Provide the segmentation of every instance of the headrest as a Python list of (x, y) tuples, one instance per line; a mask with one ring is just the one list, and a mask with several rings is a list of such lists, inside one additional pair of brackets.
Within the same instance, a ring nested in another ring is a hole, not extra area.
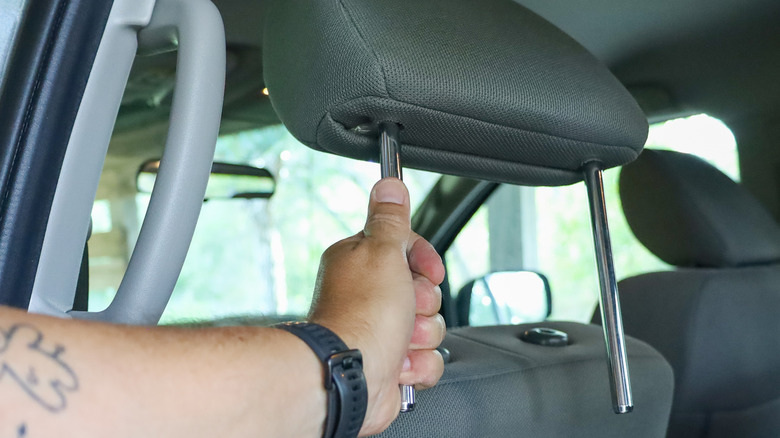
[(312, 148), (363, 160), (375, 160), (379, 155), (376, 136), (361, 134), (354, 128), (386, 121), (402, 124), (402, 165), (411, 167), (483, 179), (532, 185), (564, 185), (583, 179), (579, 171), (584, 162), (599, 160), (608, 168), (632, 161), (642, 149), (647, 133), (647, 120), (634, 100), (607, 68), (575, 41), (542, 18), (511, 0), (271, 0), (267, 8), (264, 35), (264, 76), (275, 110), (293, 135)]
[(628, 223), (637, 238), (653, 253), (666, 262), (676, 266), (729, 267), (769, 263), (780, 260), (780, 230), (773, 218), (746, 189), (712, 166), (696, 156), (669, 151), (645, 150), (636, 161), (623, 168), (619, 180), (620, 196)]

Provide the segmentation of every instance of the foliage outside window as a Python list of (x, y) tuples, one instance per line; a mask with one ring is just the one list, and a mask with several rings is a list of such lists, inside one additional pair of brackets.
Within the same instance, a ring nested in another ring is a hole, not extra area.
[[(210, 319), (238, 315), (280, 315), (303, 316), (309, 308), (321, 254), (328, 246), (361, 230), (364, 224), (369, 191), (380, 175), (379, 164), (362, 162), (311, 150), (298, 142), (280, 125), (221, 137), (218, 141), (215, 160), (267, 168), (277, 179), (276, 192), (270, 200), (246, 199), (211, 200), (204, 203), (187, 257), (172, 297), (161, 322)], [(439, 175), (405, 169), (404, 174), (413, 206), (421, 201)], [(114, 295), (123, 271), (119, 270), (114, 286), (91, 290), (90, 309), (103, 309)], [(124, 232), (136, 237), (149, 200), (149, 195), (137, 194), (135, 198), (135, 216)]]

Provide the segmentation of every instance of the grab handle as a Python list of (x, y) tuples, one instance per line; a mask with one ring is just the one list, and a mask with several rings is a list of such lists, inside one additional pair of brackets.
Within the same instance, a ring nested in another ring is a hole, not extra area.
[[(220, 123), (224, 91), (226, 61), (224, 29), (221, 17), (215, 6), (207, 0), (116, 0), (85, 93), (65, 160), (55, 199), (78, 213), (69, 214), (53, 207), (47, 232), (30, 310), (34, 312), (128, 324), (156, 324), (164, 311), (179, 275), (191, 240), (204, 197)], [(112, 303), (102, 312), (70, 311), (79, 269), (70, 270), (66, 261), (82, 251), (89, 220), (89, 214), (113, 127), (113, 120), (98, 127), (101, 134), (95, 138), (94, 118), (105, 117), (105, 112), (116, 116), (136, 49), (142, 55), (178, 50), (175, 87), (165, 150), (142, 228), (122, 282)], [(152, 7), (150, 18), (144, 26), (144, 10)], [(57, 245), (68, 238), (59, 236), (69, 236), (71, 245)], [(78, 124), (94, 124), (87, 130)], [(114, 76), (124, 74), (123, 81)], [(52, 245), (46, 247), (51, 234)], [(66, 266), (51, 266), (56, 262)]]

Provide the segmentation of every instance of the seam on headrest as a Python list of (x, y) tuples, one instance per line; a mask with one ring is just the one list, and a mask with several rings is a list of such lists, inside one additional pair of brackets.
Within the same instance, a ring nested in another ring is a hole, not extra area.
[[(553, 166), (528, 164), (529, 163), (511, 161), (511, 162), (498, 158), (475, 155), (464, 152), (444, 151), (439, 151), (439, 153), (460, 157), (473, 157), (484, 162), (509, 163), (509, 165), (524, 166), (530, 169), (538, 169), (544, 171), (550, 171), (559, 172), (565, 174), (560, 176), (562, 182), (549, 185), (550, 186), (561, 186), (570, 185), (582, 181), (582, 174), (575, 170)], [(308, 146), (313, 149), (341, 156), (345, 156), (344, 154), (334, 151), (319, 144), (319, 139), (329, 120), (344, 128), (345, 132), (351, 131), (333, 118), (329, 111), (321, 118), (316, 130), (317, 140), (312, 142), (303, 142)], [(406, 142), (402, 142), (402, 147), (425, 151), (430, 150), (432, 148)], [(504, 178), (499, 176), (494, 181), (511, 184), (518, 184), (518, 179)], [(442, 171), (430, 166), (412, 166), (415, 168), (438, 173), (442, 173)], [(529, 131), (515, 130), (525, 132), (537, 135), (557, 138), (546, 134)], [(454, 173), (466, 177), (479, 179), (484, 177)], [(540, 184), (526, 183), (531, 186), (545, 186)], [(584, 142), (580, 143), (598, 146), (598, 144), (592, 144)], [(566, 140), (574, 142), (576, 140)]]
[[(687, 183), (686, 179), (682, 177), (682, 173), (673, 163), (668, 161), (664, 154), (658, 154), (662, 163), (667, 169), (676, 186), (678, 187), (678, 191), (685, 199), (681, 200), (694, 207), (693, 210), (699, 218), (696, 222), (707, 228), (710, 234), (714, 236), (714, 239), (723, 252), (728, 253), (728, 246), (726, 241), (717, 230), (712, 221), (709, 215), (701, 213), (704, 209), (699, 201), (699, 197), (694, 194)], [(685, 210), (683, 207), (681, 211)]]
[[(331, 119), (340, 124), (347, 130), (350, 129), (341, 122), (332, 117), (332, 113), (337, 110), (342, 106), (364, 99), (375, 98), (382, 99), (386, 99), (392, 102), (399, 103), (412, 107), (435, 112), (480, 123), (490, 126), (530, 133), (544, 136), (555, 139), (570, 141), (592, 146), (604, 147), (622, 150), (628, 150), (633, 151), (635, 159), (644, 148), (644, 144), (637, 150), (632, 147), (603, 143), (596, 143), (584, 140), (580, 140), (522, 127), (509, 126), (501, 124), (451, 112), (447, 112), (437, 109), (421, 105), (390, 97), (368, 95), (349, 99), (330, 106), (327, 110), (326, 114), (331, 114)], [(319, 126), (317, 135), (319, 139)]]
[(387, 76), (384, 67), (380, 61), (378, 55), (371, 44), (370, 45), (362, 33), (352, 15), (349, 11), (343, 0), (338, 0), (343, 13), (346, 17), (354, 30), (357, 34), (361, 41), (372, 55), (382, 75), (384, 90), (386, 95), (390, 97), (387, 84)]

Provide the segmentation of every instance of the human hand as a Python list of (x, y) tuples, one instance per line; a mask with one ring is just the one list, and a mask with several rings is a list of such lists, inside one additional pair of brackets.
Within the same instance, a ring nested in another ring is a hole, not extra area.
[(377, 183), (371, 193), (367, 221), (363, 231), (330, 247), (322, 256), (310, 320), (327, 327), (339, 335), (350, 348), (361, 349), (369, 396), (367, 413), (361, 431), (362, 436), (380, 433), (397, 417), (400, 406), (399, 384), (414, 385), (420, 389), (433, 386), (443, 374), (443, 359), (435, 349), (441, 342), (445, 333), (444, 321), (438, 313), (441, 302), (441, 292), (438, 286), (444, 279), (444, 268), (441, 259), (430, 244), (410, 229), (410, 208), (408, 191), (399, 179), (387, 178)]

